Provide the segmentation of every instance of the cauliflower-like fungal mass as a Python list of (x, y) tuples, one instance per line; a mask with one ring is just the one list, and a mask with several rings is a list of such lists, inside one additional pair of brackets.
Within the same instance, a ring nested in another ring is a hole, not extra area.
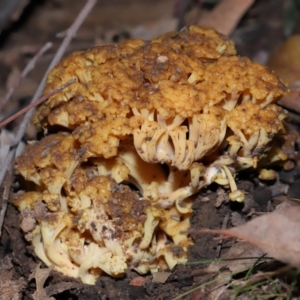
[(214, 182), (230, 189), (229, 196), (232, 201), (244, 201), (243, 191), (238, 190), (235, 180), (235, 172), (248, 168), (259, 168), (261, 163), (283, 160), (288, 157), (275, 142), (285, 131), (285, 112), (273, 103), (285, 93), (285, 88), (274, 74), (265, 67), (237, 55), (233, 42), (209, 28), (190, 26), (182, 31), (168, 33), (148, 41), (137, 39), (74, 53), (62, 61), (49, 73), (45, 94), (74, 77), (76, 82), (53, 96), (38, 108), (33, 120), (38, 130), (47, 129), (51, 134), (34, 143), (17, 159), (16, 168), (18, 173), (31, 183), (25, 191), (16, 194), (14, 202), (21, 212), (22, 218), (21, 226), (27, 240), (31, 242), (38, 257), (47, 265), (54, 265), (56, 270), (73, 277), (79, 277), (85, 283), (92, 284), (104, 272), (114, 277), (123, 276), (128, 268), (133, 269), (142, 274), (172, 268), (178, 263), (186, 262), (188, 247), (193, 243), (188, 234), (181, 234), (189, 228), (194, 196), (201, 188)]

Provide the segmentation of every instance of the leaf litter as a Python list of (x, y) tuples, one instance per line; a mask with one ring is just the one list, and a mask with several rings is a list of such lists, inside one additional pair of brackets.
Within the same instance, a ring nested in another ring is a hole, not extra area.
[(193, 230), (194, 233), (215, 233), (224, 235), (230, 237), (241, 239), (257, 246), (269, 255), (282, 262), (295, 266), (300, 266), (300, 206), (290, 201), (287, 201), (277, 206), (276, 210), (259, 217), (257, 217), (243, 225), (227, 229), (207, 229)]
[(201, 17), (200, 18), (197, 23), (200, 25), (204, 25), (214, 27), (216, 30), (225, 35), (230, 35), (236, 27), (238, 23), (241, 18), (248, 10), (253, 4), (256, 0), (221, 0), (218, 4), (212, 11), (208, 12)]
[(21, 294), (23, 290), (24, 290), (26, 286), (26, 282), (25, 278), (21, 277), (17, 279), (13, 279), (13, 265), (10, 258), (8, 257), (4, 257), (0, 262), (0, 299), (6, 299), (17, 300), (21, 299)]
[[(232, 273), (238, 272), (242, 272), (253, 265), (253, 260), (248, 257), (260, 257), (265, 252), (277, 259), (284, 261), (288, 263), (297, 261), (298, 247), (299, 246), (296, 242), (290, 241), (297, 235), (288, 235), (286, 241), (289, 247), (286, 249), (284, 243), (276, 244), (276, 234), (282, 234), (286, 231), (289, 231), (300, 222), (296, 217), (299, 210), (297, 207), (297, 213), (293, 214), (294, 207), (290, 209), (285, 208), (283, 204), (273, 212), (254, 219), (241, 226), (236, 227), (239, 230), (229, 229), (217, 230), (209, 232), (230, 236), (245, 240), (234, 243), (226, 254), (222, 256), (224, 262), (213, 262), (204, 270), (208, 272), (217, 272), (221, 270), (225, 270), (215, 282), (213, 290), (206, 299), (220, 299), (225, 295), (229, 296), (226, 284), (232, 277)], [(51, 285), (45, 284), (45, 280), (51, 275), (51, 270), (47, 269), (41, 269), (39, 265), (34, 272), (37, 283), (36, 291), (34, 295), (38, 295), (37, 291), (39, 290), (39, 296), (38, 300), (47, 299), (53, 295), (58, 294), (67, 289), (71, 289), (77, 285), (73, 282), (64, 282)], [(233, 19), (227, 18), (212, 18), (213, 14), (209, 15), (214, 27), (222, 27), (229, 33), (237, 26), (237, 22), (255, 1), (237, 1), (223, 0), (210, 13), (214, 13), (227, 2), (227, 11), (230, 12), (230, 7), (229, 2), (234, 3), (236, 7), (231, 9), (240, 9), (240, 13), (236, 13)], [(161, 26), (158, 24), (165, 24), (162, 26), (174, 26), (174, 19), (165, 19), (161, 22), (157, 21), (147, 25), (141, 32), (139, 25), (130, 29), (133, 36), (138, 36), (143, 30), (150, 35), (153, 28), (153, 34), (158, 34)], [(0, 140), (1, 144), (0, 153), (4, 152), (2, 161), (4, 161), (15, 138), (11, 132), (2, 129)], [(168, 285), (174, 278), (173, 274), (158, 274), (158, 282)], [(27, 281), (15, 281), (17, 284), (16, 295), (20, 294), (24, 289)], [(140, 286), (144, 285), (148, 287), (149, 280), (142, 280), (138, 278), (132, 281), (132, 285)], [(7, 141), (7, 136), (10, 141), (7, 148), (2, 140)], [(225, 198), (229, 196), (226, 195), (221, 206), (228, 205)], [(257, 234), (252, 234), (255, 228), (259, 230)], [(294, 255), (289, 259), (289, 253), (294, 251)], [(199, 299), (194, 294), (193, 300)], [(148, 292), (151, 297), (151, 291), (149, 287)], [(157, 298), (153, 291), (153, 299)], [(283, 213), (278, 211), (283, 208)], [(280, 223), (282, 231), (278, 227)], [(261, 228), (260, 222), (264, 224)], [(260, 219), (260, 218), (269, 217), (266, 219)], [(152, 278), (155, 284), (156, 279)], [(7, 280), (12, 280), (9, 276)], [(37, 276), (41, 279), (37, 281)], [(242, 226), (248, 226), (246, 229)], [(215, 246), (218, 243), (214, 242)], [(270, 236), (268, 236), (270, 230)], [(264, 239), (262, 243), (261, 239)]]

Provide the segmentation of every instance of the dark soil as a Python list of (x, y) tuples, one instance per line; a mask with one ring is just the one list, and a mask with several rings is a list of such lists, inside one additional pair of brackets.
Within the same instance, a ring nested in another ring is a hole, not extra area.
[[(10, 103), (1, 113), (2, 118), (11, 114), (25, 105), (33, 94), (50, 60), (57, 49), (60, 42), (54, 35), (68, 28), (83, 5), (83, 1), (44, 0), (31, 2), (15, 22), (8, 23), (5, 30), (0, 34), (0, 95), (3, 95), (7, 84), (7, 79), (14, 69), (22, 69), (36, 50), (48, 41), (54, 41), (54, 48), (41, 59), (36, 67), (16, 91)], [(78, 33), (67, 52), (91, 47), (96, 44), (111, 42), (134, 36), (133, 29), (143, 25), (147, 28), (142, 33), (149, 31), (155, 35), (166, 31), (162, 20), (170, 20), (175, 10), (175, 1), (102, 0), (97, 5)], [(124, 279), (114, 279), (103, 275), (94, 286), (85, 285), (78, 280), (66, 277), (52, 270), (44, 285), (46, 294), (57, 299), (117, 299), (121, 300), (132, 299), (173, 299), (177, 296), (190, 290), (195, 284), (194, 270), (203, 267), (198, 265), (177, 265), (164, 284), (152, 282), (152, 275), (146, 276), (146, 283), (138, 288), (128, 283), (139, 274), (129, 271)], [(45, 267), (36, 257), (31, 247), (25, 240), (19, 228), (20, 216), (16, 208), (9, 204), (2, 232), (0, 247), (0, 256), (2, 261), (0, 265), (0, 299), (5, 295), (14, 295), (18, 299), (30, 300), (37, 289), (36, 282), (31, 276), (39, 264)], [(286, 1), (278, 0), (267, 1), (257, 0), (255, 4), (242, 19), (232, 37), (236, 42), (239, 53), (257, 59), (262, 51), (271, 54), (284, 39), (283, 30), (283, 6)], [(266, 211), (272, 200), (271, 188), (267, 186), (259, 186), (255, 177), (249, 179), (247, 173), (239, 184), (249, 189), (248, 202), (241, 206), (224, 203), (219, 207), (215, 206), (219, 191), (213, 186), (198, 196), (194, 204), (194, 214), (191, 222), (193, 228), (222, 228), (225, 217), (231, 219), (232, 212), (238, 212), (245, 221), (248, 212), (254, 207), (257, 211)], [(213, 235), (202, 235), (192, 234), (195, 243), (189, 250), (189, 261), (215, 259), (219, 242)], [(299, 172), (291, 171), (291, 173), (281, 173), (281, 177), (287, 184), (291, 184), (291, 197), (299, 198), (298, 182), (292, 183), (299, 176)], [(36, 133), (30, 126), (26, 133), (25, 140), (34, 138)], [(223, 241), (221, 255), (231, 246), (232, 240)], [(18, 125), (17, 121), (8, 127), (13, 130)], [(7, 289), (13, 291), (13, 294), (4, 294)], [(227, 227), (233, 226), (229, 219)], [(191, 299), (189, 295), (183, 299)], [(300, 32), (298, 26), (295, 30)], [(194, 6), (199, 2), (195, 1)], [(45, 298), (35, 298), (40, 300)]]
[[(57, 299), (112, 299), (132, 300), (139, 299), (151, 299), (155, 300), (172, 299), (181, 294), (191, 289), (194, 284), (195, 278), (198, 274), (197, 270), (201, 269), (204, 265), (178, 265), (172, 272), (165, 284), (153, 283), (151, 275), (146, 276), (146, 283), (142, 286), (138, 287), (128, 284), (131, 280), (139, 275), (134, 272), (128, 271), (125, 278), (121, 279), (114, 279), (107, 276), (103, 276), (99, 278), (95, 286), (86, 285), (75, 279), (64, 276), (52, 270), (44, 286), (46, 292), (48, 296), (52, 295)], [(12, 263), (10, 270), (12, 277), (12, 282), (21, 278), (24, 280), (21, 290), (22, 296), (20, 299), (32, 299), (32, 295), (36, 289), (36, 285), (34, 280), (29, 278), (39, 263), (44, 267), (36, 257), (31, 246), (28, 245), (19, 229), (20, 214), (13, 205), (9, 204), (6, 217), (0, 248), (0, 254), (2, 259), (6, 258), (3, 262), (3, 269)], [(197, 197), (193, 206), (194, 212), (191, 222), (193, 228), (222, 228), (225, 217), (234, 211), (239, 213), (246, 219), (243, 211), (245, 205), (235, 205), (224, 203), (218, 209), (214, 205), (219, 193), (210, 189), (201, 194)], [(219, 242), (213, 235), (209, 234), (204, 235), (192, 234), (195, 244), (190, 247), (189, 256), (189, 261), (193, 262), (201, 260), (215, 259)], [(265, 195), (269, 193), (268, 187), (255, 186), (253, 191), (253, 195), (257, 195), (251, 205), (251, 209), (255, 207), (257, 211), (264, 211), (264, 205), (261, 205), (259, 195)], [(232, 239), (223, 241), (221, 254), (225, 253), (232, 244)], [(241, 181), (240, 185), (249, 186), (249, 181)], [(230, 220), (226, 226), (232, 226)]]

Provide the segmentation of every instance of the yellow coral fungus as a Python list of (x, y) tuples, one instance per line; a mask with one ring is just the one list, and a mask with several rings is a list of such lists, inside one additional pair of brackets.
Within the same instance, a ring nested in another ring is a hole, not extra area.
[(285, 93), (285, 89), (275, 75), (266, 68), (236, 55), (234, 43), (212, 29), (191, 26), (178, 33), (167, 33), (150, 41), (132, 40), (116, 44), (96, 47), (86, 51), (75, 52), (58, 64), (49, 74), (45, 93), (74, 77), (77, 82), (53, 96), (38, 108), (33, 119), (37, 129), (47, 128), (57, 132), (30, 146), (17, 160), (17, 171), (27, 180), (35, 184), (30, 191), (16, 194), (15, 204), (23, 214), (22, 228), (39, 258), (59, 271), (69, 276), (80, 277), (83, 282), (91, 284), (104, 272), (115, 277), (122, 276), (129, 267), (143, 274), (149, 271), (171, 268), (177, 263), (186, 261), (188, 248), (193, 242), (187, 234), (179, 234), (189, 228), (194, 196), (201, 188), (214, 182), (231, 188), (230, 199), (234, 201), (243, 201), (244, 193), (238, 189), (234, 178), (237, 171), (251, 167), (256, 167), (262, 159), (270, 161), (286, 158), (271, 142), (286, 131), (283, 122), (286, 113), (273, 103)]

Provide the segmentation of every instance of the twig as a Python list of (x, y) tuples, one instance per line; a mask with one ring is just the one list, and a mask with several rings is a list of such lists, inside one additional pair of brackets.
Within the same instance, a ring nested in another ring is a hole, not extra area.
[[(11, 187), (12, 182), (13, 178), (13, 171), (14, 159), (12, 159), (10, 163), (9, 167), (6, 173), (4, 184), (4, 191), (2, 197), (2, 205), (0, 215), (0, 236), (1, 238), (2, 230), (2, 226), (4, 221), (5, 215), (7, 208), (9, 198)], [(15, 149), (14, 149), (10, 151), (15, 151)]]
[(34, 102), (30, 104), (24, 108), (13, 115), (2, 122), (0, 122), (0, 128), (1, 128), (20, 116), (22, 115), (31, 109), (37, 106), (51, 97), (67, 87), (75, 82), (76, 82), (76, 78), (73, 78), (64, 84), (53, 90), (47, 94), (43, 96)]
[[(76, 19), (68, 30), (67, 35), (64, 39), (56, 54), (50, 64), (38, 87), (34, 96), (32, 99), (31, 103), (35, 102), (41, 94), (44, 88), (46, 79), (49, 72), (61, 59), (66, 49), (79, 28), (91, 10), (94, 6), (98, 0), (88, 0)], [(19, 127), (14, 140), (14, 146), (18, 145), (23, 137), (27, 126), (33, 114), (33, 110), (31, 110), (26, 113), (22, 122)], [(5, 162), (4, 168), (0, 171), (0, 185), (2, 184), (4, 176), (8, 167), (13, 159), (14, 155), (10, 152), (7, 156)]]
[[(216, 251), (216, 258), (219, 258), (220, 256), (221, 251), (223, 242), (223, 235), (222, 237), (221, 235), (222, 239), (220, 240), (219, 240)], [(229, 219), (229, 212), (224, 218), (222, 226), (222, 229), (226, 229), (227, 227), (227, 226)]]
[(5, 96), (1, 99), (0, 104), (0, 112), (4, 106), (8, 101), (17, 87), (18, 87), (21, 82), (27, 75), (35, 66), (37, 62), (44, 53), (51, 48), (53, 44), (51, 42), (47, 42), (35, 55), (29, 62), (22, 72), (18, 79), (15, 81), (12, 87), (10, 87)]
[(286, 265), (274, 271), (266, 272), (261, 272), (254, 274), (247, 280), (243, 282), (241, 282), (240, 286), (241, 288), (252, 285), (264, 279), (268, 279), (275, 276), (279, 275), (290, 270), (294, 268), (296, 266), (290, 265)]
[[(36, 101), (39, 96), (42, 92), (44, 88), (46, 79), (48, 74), (52, 68), (56, 66), (63, 56), (67, 48), (73, 37), (75, 37), (76, 33), (83, 22), (95, 4), (96, 4), (97, 0), (87, 0), (85, 5), (71, 26), (67, 31), (67, 34), (50, 64), (46, 72), (43, 77), (39, 86), (32, 100), (32, 102)], [(16, 143), (14, 144), (18, 144), (21, 140), (25, 132), (27, 126), (32, 116), (33, 111), (28, 111), (24, 117), (22, 124), (20, 126), (15, 139)], [(0, 182), (1, 184), (1, 177)]]
[[(15, 147), (9, 151), (3, 164), (3, 167), (0, 172), (1, 186), (3, 181), (3, 180), (5, 176), (7, 169), (8, 171), (9, 166), (14, 158), (15, 156), (16, 151), (16, 147)], [(0, 228), (1, 230), (1, 226)]]
[(69, 29), (66, 31), (66, 35), (61, 45), (56, 54), (49, 67), (51, 69), (60, 61), (66, 49), (73, 38), (74, 37), (75, 37), (78, 30), (81, 25), (86, 18), (87, 16), (95, 5), (97, 1), (98, 0), (88, 0), (83, 8), (80, 12), (76, 19)]
[(185, 24), (184, 25), (184, 20), (185, 16), (192, 4), (192, 0), (187, 0), (185, 1), (180, 1), (182, 6), (179, 13), (178, 19), (177, 26), (176, 30), (179, 31), (183, 28)]

